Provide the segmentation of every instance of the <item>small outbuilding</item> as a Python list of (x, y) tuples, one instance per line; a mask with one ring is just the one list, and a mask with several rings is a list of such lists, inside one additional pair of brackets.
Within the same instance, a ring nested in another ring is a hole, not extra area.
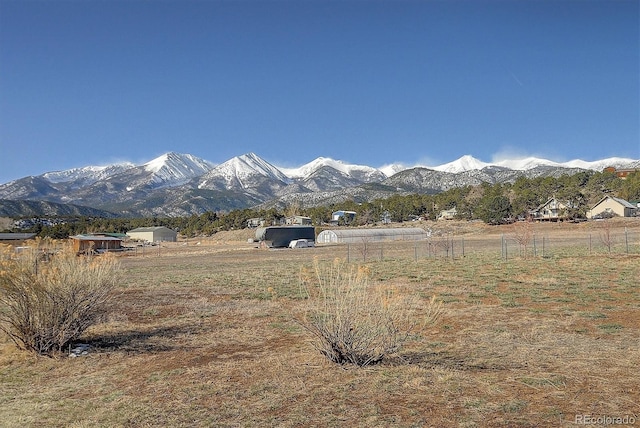
[(415, 241), (427, 239), (427, 234), (425, 230), (420, 228), (352, 228), (348, 229), (331, 229), (325, 230), (319, 233), (315, 243), (321, 244), (340, 243), (356, 243), (386, 241)]
[(285, 224), (288, 225), (311, 225), (313, 220), (309, 217), (296, 215), (297, 216), (286, 217), (285, 220)]
[(162, 226), (157, 226), (155, 227), (143, 227), (137, 228), (127, 232), (127, 236), (132, 239), (137, 240), (151, 242), (177, 242), (177, 232), (166, 227)]
[(104, 251), (119, 250), (123, 247), (121, 246), (122, 240), (119, 238), (107, 236), (90, 235), (77, 235), (69, 237), (72, 241), (74, 250), (77, 253), (102, 252)]
[(0, 233), (0, 243), (5, 243), (15, 245), (20, 245), (26, 241), (34, 239), (37, 233)]

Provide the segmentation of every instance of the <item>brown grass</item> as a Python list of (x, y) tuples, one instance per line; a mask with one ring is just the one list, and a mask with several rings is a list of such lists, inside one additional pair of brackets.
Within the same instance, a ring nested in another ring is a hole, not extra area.
[[(367, 263), (371, 280), (418, 296), (426, 305), (434, 294), (445, 302), (446, 313), (438, 324), (417, 331), (399, 354), (374, 366), (360, 368), (331, 364), (312, 346), (309, 335), (293, 319), (306, 305), (297, 280), (301, 265), (312, 266), (312, 257), (329, 261), (345, 253), (343, 246), (296, 250), (260, 250), (240, 240), (232, 242), (166, 247), (159, 252), (121, 258), (125, 271), (121, 294), (105, 324), (90, 328), (81, 339), (92, 346), (88, 356), (79, 358), (37, 358), (19, 351), (5, 338), (0, 338), (0, 413), (3, 426), (105, 426), (137, 427), (160, 426), (285, 426), (461, 426), (573, 426), (577, 415), (620, 417), (631, 414), (640, 424), (640, 379), (637, 374), (640, 357), (640, 258), (639, 254), (556, 254), (552, 257), (515, 257), (504, 261), (495, 251), (469, 253), (465, 258), (392, 258)], [(573, 236), (587, 225), (544, 225), (548, 238)], [(496, 228), (476, 232), (471, 225), (465, 236), (494, 241), (502, 232)]]

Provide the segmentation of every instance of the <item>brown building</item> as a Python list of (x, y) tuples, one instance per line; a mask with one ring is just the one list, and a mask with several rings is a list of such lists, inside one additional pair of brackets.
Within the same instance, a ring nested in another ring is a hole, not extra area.
[(23, 245), (27, 241), (34, 239), (36, 235), (35, 233), (0, 233), (0, 243), (4, 243), (9, 244), (16, 246)]
[(626, 179), (628, 175), (635, 172), (640, 171), (640, 169), (636, 168), (627, 168), (615, 169), (617, 168), (610, 166), (612, 167), (607, 167), (603, 170), (606, 172), (610, 172), (614, 173), (618, 177), (622, 179)]
[(77, 235), (69, 237), (73, 243), (73, 248), (77, 253), (100, 252), (114, 250), (118, 250), (122, 248), (121, 245), (122, 241), (120, 238), (108, 236), (88, 235)]

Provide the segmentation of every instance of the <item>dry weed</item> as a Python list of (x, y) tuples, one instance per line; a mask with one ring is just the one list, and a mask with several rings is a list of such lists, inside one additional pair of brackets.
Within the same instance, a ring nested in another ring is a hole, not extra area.
[(314, 346), (331, 361), (341, 364), (348, 363), (363, 367), (380, 362), (384, 357), (397, 352), (412, 332), (428, 323), (432, 323), (438, 318), (442, 311), (441, 303), (432, 298), (422, 316), (417, 316), (421, 302), (417, 296), (409, 296), (400, 294), (397, 289), (383, 285), (373, 286), (368, 283), (369, 274), (367, 266), (353, 267), (336, 258), (333, 263), (322, 265), (316, 260), (314, 264), (314, 276), (304, 272), (301, 276), (301, 283), (310, 300), (309, 305), (301, 321), (302, 326), (315, 337)]
[[(39, 250), (27, 251), (9, 258), (4, 257), (0, 266), (0, 327), (19, 348), (46, 355), (61, 351), (68, 344), (79, 337), (86, 329), (100, 320), (117, 282), (118, 263), (115, 258), (106, 255), (98, 257), (78, 257), (71, 246), (66, 246), (54, 254)], [(37, 242), (31, 248), (38, 248)]]

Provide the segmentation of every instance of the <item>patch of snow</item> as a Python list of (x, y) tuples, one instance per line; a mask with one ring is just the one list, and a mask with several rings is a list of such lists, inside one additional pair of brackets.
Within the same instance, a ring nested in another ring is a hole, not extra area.
[(429, 168), (431, 169), (442, 172), (458, 173), (475, 170), (480, 170), (487, 166), (491, 165), (481, 161), (469, 155), (465, 155), (454, 161), (440, 165)]

